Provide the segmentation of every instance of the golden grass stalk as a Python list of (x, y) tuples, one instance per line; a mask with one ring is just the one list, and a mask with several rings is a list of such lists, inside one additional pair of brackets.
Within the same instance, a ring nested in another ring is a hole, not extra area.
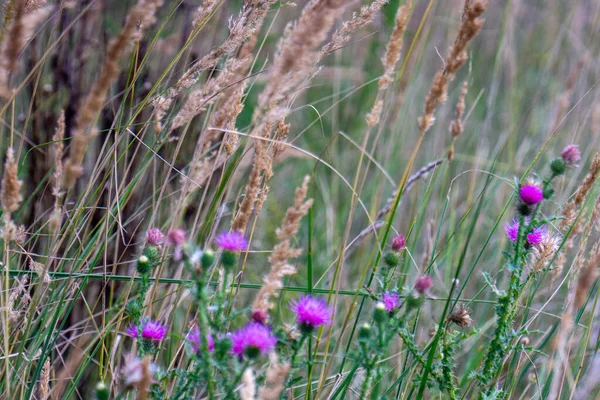
[[(395, 24), (386, 48), (386, 51), (382, 61), (384, 68), (384, 73), (378, 82), (378, 92), (373, 107), (366, 117), (367, 124), (370, 129), (379, 123), (383, 105), (384, 93), (393, 79), (394, 72), (401, 53), (403, 38), (407, 23), (409, 18), (412, 5), (410, 0), (403, 6), (398, 8), (395, 19)], [(369, 132), (364, 136), (368, 139)]]
[(270, 357), (270, 364), (266, 372), (266, 377), (263, 385), (259, 390), (258, 396), (259, 400), (278, 400), (284, 388), (286, 380), (291, 368), (289, 362), (280, 363), (275, 354)]
[(240, 390), (240, 396), (241, 400), (252, 400), (256, 399), (255, 392), (256, 394), (256, 382), (254, 374), (253, 369), (249, 367), (244, 370), (242, 377), (242, 384)]
[(455, 119), (450, 123), (449, 130), (452, 136), (452, 143), (447, 156), (449, 160), (452, 160), (454, 155), (454, 142), (458, 136), (460, 136), (464, 131), (464, 126), (462, 120), (465, 108), (465, 98), (468, 91), (468, 82), (464, 81), (462, 87), (456, 107), (455, 115)]
[[(594, 157), (588, 173), (580, 186), (577, 190), (571, 201), (568, 202), (563, 209), (562, 217), (563, 217), (559, 225), (560, 230), (564, 232), (567, 229), (573, 225), (579, 209), (600, 173), (600, 153), (596, 153)], [(576, 230), (575, 228), (571, 233), (571, 237), (573, 237)]]
[(432, 86), (426, 98), (425, 103), (424, 111), (422, 115), (418, 120), (418, 125), (422, 135), (433, 125), (435, 109), (447, 99), (447, 91), (448, 85), (455, 77), (455, 75), (468, 58), (466, 48), (468, 44), (480, 31), (485, 21), (484, 19), (479, 18), (487, 7), (487, 0), (466, 1), (463, 18), (456, 41), (450, 49), (450, 53), (445, 60), (445, 65), (443, 69), (437, 73), (434, 78)]
[(297, 89), (299, 83), (305, 80), (310, 75), (321, 58), (321, 53), (315, 49), (327, 38), (336, 18), (350, 2), (343, 0), (311, 0), (304, 8), (301, 15), (295, 25), (289, 24), (286, 28), (284, 35), (278, 46), (278, 51), (267, 78), (267, 85), (259, 96), (257, 108), (255, 112), (255, 121), (268, 110), (272, 110), (272, 117), (267, 118), (267, 124), (273, 123), (284, 118), (286, 114), (281, 115), (281, 111), (276, 108)]
[(107, 53), (99, 75), (91, 86), (90, 91), (79, 107), (72, 139), (69, 156), (64, 165), (63, 187), (70, 188), (83, 173), (82, 163), (85, 155), (85, 151), (88, 143), (95, 134), (94, 128), (90, 126), (103, 106), (107, 96), (108, 91), (118, 76), (119, 70), (119, 60), (125, 54), (130, 45), (140, 40), (145, 30), (154, 23), (156, 10), (162, 5), (163, 0), (139, 0), (128, 15), (125, 24), (116, 38), (112, 39), (108, 47)]
[(13, 148), (8, 148), (6, 155), (6, 161), (5, 161), (3, 177), (0, 190), (0, 204), (2, 207), (4, 220), (8, 223), (11, 219), (11, 214), (18, 209), (22, 198), (20, 192), (22, 184), (22, 181), (18, 179), (18, 166), (15, 158)]
[(252, 215), (254, 208), (262, 183), (262, 175), (264, 171), (270, 171), (272, 159), (269, 154), (268, 150), (264, 141), (256, 140), (254, 150), (255, 151), (253, 164), (245, 190), (245, 194), (232, 225), (232, 230), (240, 232), (244, 232)]
[(204, 0), (201, 6), (198, 7), (192, 26), (193, 31), (200, 29), (203, 24), (215, 9), (215, 7), (220, 3), (216, 0)]
[[(185, 89), (187, 89), (194, 85), (198, 80), (200, 72), (214, 68), (221, 58), (233, 54), (247, 40), (254, 36), (260, 30), (267, 12), (275, 0), (266, 0), (261, 2), (249, 1), (245, 1), (240, 16), (236, 19), (230, 22), (230, 33), (227, 39), (219, 46), (193, 64), (181, 77), (164, 95), (158, 96), (153, 100), (155, 127), (157, 132), (162, 130), (161, 121), (175, 98)], [(205, 18), (210, 14), (208, 13), (202, 17)]]
[(233, 80), (238, 76), (237, 72), (242, 65), (248, 65), (250, 59), (245, 59), (231, 58), (226, 62), (222, 71), (215, 78), (211, 79), (199, 88), (193, 91), (188, 97), (184, 105), (174, 118), (170, 130), (176, 129), (190, 122), (195, 117), (206, 110), (207, 106), (215, 102), (219, 93), (223, 88), (233, 84)]
[(255, 124), (249, 136), (256, 138), (254, 142), (256, 147), (252, 169), (245, 190), (245, 196), (233, 223), (233, 229), (244, 232), (254, 209), (259, 190), (271, 176), (271, 167), (273, 159), (273, 153), (268, 153), (265, 149), (261, 149), (264, 145), (261, 138), (270, 138), (273, 128), (285, 125), (283, 121), (289, 111), (286, 104), (290, 98), (291, 94), (297, 90), (299, 84), (309, 78), (323, 54), (317, 48), (326, 38), (334, 23), (337, 16), (341, 13), (348, 2), (340, 0), (311, 0), (304, 8), (298, 20), (295, 25), (288, 24), (283, 37), (278, 46), (278, 51), (267, 78), (267, 84), (259, 96), (258, 105), (254, 113), (253, 120)]
[(45, 400), (49, 398), (50, 392), (50, 377), (51, 369), (50, 360), (48, 357), (44, 363), (40, 378), (38, 389), (38, 395), (40, 400)]
[[(46, 19), (52, 9), (51, 6), (42, 7), (44, 2), (39, 1), (29, 2), (19, 1), (16, 7), (5, 9), (5, 22), (10, 21), (5, 30), (6, 34), (2, 34), (2, 43), (0, 49), (0, 95), (8, 99), (12, 94), (12, 90), (10, 89), (9, 80), (17, 65), (18, 57), (27, 42), (32, 36), (40, 22)], [(7, 10), (10, 15), (6, 15)]]
[(61, 200), (62, 195), (61, 186), (63, 171), (63, 166), (64, 142), (63, 142), (65, 131), (65, 115), (64, 110), (61, 110), (57, 124), (56, 131), (52, 138), (53, 142), (54, 158), (54, 172), (52, 176), (52, 194), (54, 198), (54, 204), (52, 214), (49, 223), (51, 231), (56, 233), (60, 227), (62, 221)]
[(306, 200), (310, 178), (306, 176), (301, 187), (296, 188), (294, 204), (287, 211), (281, 226), (276, 232), (278, 238), (280, 242), (274, 248), (269, 259), (271, 266), (270, 272), (263, 280), (263, 285), (257, 294), (251, 308), (255, 311), (266, 313), (272, 307), (271, 298), (276, 295), (283, 285), (283, 278), (296, 273), (295, 267), (289, 263), (289, 259), (298, 257), (303, 250), (291, 248), (291, 241), (294, 237), (299, 229), (301, 218), (306, 215), (313, 202), (311, 199)]
[(359, 13), (353, 13), (352, 18), (342, 24), (342, 26), (333, 33), (331, 41), (324, 46), (321, 51), (322, 54), (326, 54), (337, 50), (348, 44), (351, 38), (351, 34), (355, 32), (359, 29), (371, 23), (377, 13), (388, 1), (386, 0), (375, 0), (370, 5), (362, 7)]

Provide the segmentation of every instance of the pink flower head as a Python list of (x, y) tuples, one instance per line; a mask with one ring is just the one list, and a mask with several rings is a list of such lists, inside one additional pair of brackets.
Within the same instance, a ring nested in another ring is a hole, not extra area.
[(527, 235), (527, 243), (534, 246), (539, 244), (542, 242), (546, 235), (546, 231), (544, 227), (541, 227), (537, 228), (533, 228), (532, 232), (528, 234)]
[(175, 228), (177, 229), (172, 229), (168, 231), (167, 238), (167, 242), (171, 245), (175, 246), (176, 247), (182, 247), (186, 240), (186, 231), (180, 228)]
[(381, 295), (381, 300), (384, 305), (386, 310), (390, 312), (394, 311), (400, 304), (400, 298), (398, 294), (394, 292), (384, 292), (382, 296)]
[(238, 232), (223, 232), (216, 238), (216, 242), (219, 247), (226, 250), (230, 251), (234, 251), (246, 250), (248, 246), (248, 243), (242, 234)]
[(518, 220), (512, 219), (514, 220), (510, 223), (507, 222), (505, 226), (505, 232), (507, 236), (512, 242), (516, 243), (518, 236), (519, 227), (520, 225)]
[(565, 164), (569, 167), (578, 167), (577, 163), (581, 160), (581, 153), (577, 145), (572, 144), (565, 147), (561, 152), (561, 156)]
[(146, 233), (146, 240), (148, 244), (157, 246), (162, 244), (164, 241), (164, 235), (159, 228), (150, 228)]
[(399, 235), (395, 237), (394, 237), (392, 241), (392, 250), (396, 252), (400, 251), (401, 250), (405, 247), (406, 241), (404, 236), (403, 235)]
[(243, 328), (231, 334), (232, 349), (231, 352), (241, 358), (245, 353), (254, 355), (265, 354), (274, 349), (277, 342), (277, 337), (271, 333), (271, 327), (255, 322), (251, 322)]
[(269, 316), (267, 311), (263, 309), (256, 309), (252, 311), (251, 316), (252, 320), (263, 325), (267, 323)]
[[(160, 322), (147, 319), (142, 322), (142, 329), (141, 334), (142, 338), (151, 341), (155, 342), (159, 342), (163, 340), (166, 334), (167, 326), (160, 323)], [(139, 330), (137, 325), (131, 325), (126, 329), (126, 334), (134, 338), (138, 338)]]
[(543, 200), (543, 192), (541, 188), (532, 184), (528, 184), (521, 187), (520, 190), (519, 195), (522, 202), (528, 205), (535, 205), (539, 203)]
[[(526, 235), (527, 243), (531, 245), (536, 245), (542, 242), (546, 234), (546, 227), (538, 227), (533, 229), (531, 232)], [(507, 223), (505, 226), (505, 232), (508, 238), (514, 243), (516, 243), (518, 236), (519, 227), (520, 225), (518, 220), (513, 219), (512, 223)]]
[(424, 275), (417, 279), (417, 281), (415, 285), (415, 290), (420, 293), (422, 294), (426, 292), (430, 289), (431, 289), (433, 285), (432, 278), (428, 275)]
[[(193, 350), (196, 352), (200, 351), (202, 349), (203, 343), (201, 343), (201, 334), (199, 328), (196, 327), (188, 333), (186, 337), (190, 344)], [(214, 340), (211, 334), (207, 332), (206, 337), (208, 351), (212, 352), (214, 349)]]
[(303, 327), (312, 329), (320, 326), (328, 324), (331, 322), (332, 310), (324, 300), (318, 299), (311, 296), (303, 296), (298, 301), (292, 302), (290, 308), (296, 315), (296, 319), (299, 325)]

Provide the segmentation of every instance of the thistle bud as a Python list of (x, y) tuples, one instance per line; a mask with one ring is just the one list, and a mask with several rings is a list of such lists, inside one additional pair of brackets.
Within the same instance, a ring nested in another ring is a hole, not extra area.
[(384, 259), (384, 261), (388, 267), (392, 268), (397, 266), (400, 262), (400, 254), (392, 251), (385, 254)]
[(367, 323), (363, 323), (359, 328), (358, 335), (359, 340), (363, 342), (369, 340), (371, 336), (372, 330), (371, 325)]
[(215, 264), (215, 254), (212, 250), (208, 249), (202, 253), (202, 254), (200, 262), (203, 268), (208, 268)]
[(554, 176), (559, 176), (565, 173), (567, 167), (565, 163), (562, 159), (557, 158), (553, 160), (550, 164), (550, 168)]
[(374, 320), (379, 323), (383, 323), (387, 321), (389, 314), (389, 313), (386, 308), (386, 305), (382, 302), (377, 302), (375, 307), (374, 314)]
[(107, 387), (104, 382), (100, 381), (96, 386), (96, 399), (99, 400), (108, 400), (109, 398), (109, 392)]
[(221, 257), (221, 261), (223, 265), (226, 269), (230, 269), (235, 267), (237, 264), (238, 260), (237, 255), (234, 251), (224, 250)]
[(150, 272), (151, 268), (151, 266), (150, 261), (148, 257), (144, 255), (142, 255), (138, 258), (137, 262), (136, 267), (138, 273), (142, 275), (144, 275)]

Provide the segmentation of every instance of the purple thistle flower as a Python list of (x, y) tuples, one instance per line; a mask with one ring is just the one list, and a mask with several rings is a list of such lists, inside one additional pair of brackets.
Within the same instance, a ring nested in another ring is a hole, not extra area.
[[(546, 234), (546, 228), (542, 226), (542, 227), (533, 228), (532, 232), (531, 232), (526, 235), (527, 243), (531, 245), (537, 245), (542, 242)], [(505, 226), (505, 232), (508, 238), (515, 244), (518, 238), (518, 233), (520, 224), (518, 220), (514, 219), (511, 223), (507, 223)]]
[(161, 245), (164, 241), (164, 235), (159, 228), (150, 228), (146, 233), (146, 240), (148, 244), (156, 246)]
[(581, 160), (581, 153), (577, 145), (573, 144), (567, 146), (562, 150), (561, 155), (562, 158), (567, 167), (578, 167), (577, 163)]
[(426, 292), (433, 287), (433, 285), (432, 278), (428, 275), (424, 275), (419, 278), (418, 279), (415, 285), (415, 290), (418, 292), (422, 294)]
[(543, 192), (541, 188), (537, 186), (532, 184), (521, 186), (520, 190), (519, 195), (522, 202), (528, 205), (535, 205), (539, 203), (543, 200)]
[(248, 243), (242, 234), (238, 232), (222, 232), (216, 239), (216, 244), (221, 248), (230, 251), (234, 252), (247, 249)]
[(185, 230), (180, 228), (175, 228), (177, 229), (172, 229), (168, 231), (167, 238), (167, 242), (171, 245), (175, 246), (176, 247), (182, 247), (186, 240), (186, 234)]
[(394, 311), (400, 304), (400, 298), (398, 294), (394, 292), (384, 292), (382, 296), (381, 295), (381, 300), (384, 305), (386, 310), (390, 312)]
[[(142, 330), (141, 334), (142, 338), (151, 341), (155, 342), (159, 342), (163, 340), (166, 334), (167, 326), (160, 323), (160, 322), (148, 319), (142, 322)], [(139, 331), (138, 326), (132, 324), (126, 329), (126, 334), (134, 338), (138, 338)]]
[(545, 237), (546, 233), (546, 231), (543, 226), (538, 228), (533, 228), (533, 230), (531, 233), (527, 234), (527, 242), (531, 245), (537, 245), (541, 243)]
[(394, 237), (392, 241), (392, 250), (396, 252), (397, 252), (401, 250), (405, 247), (406, 243), (405, 237), (403, 235), (399, 235), (395, 237)]
[(518, 236), (519, 226), (520, 226), (519, 222), (515, 219), (513, 219), (511, 223), (506, 222), (505, 227), (505, 232), (507, 237), (514, 243), (516, 243)]
[[(186, 337), (195, 353), (201, 350), (203, 345), (201, 342), (201, 335), (200, 331), (198, 327), (196, 327), (189, 332)], [(211, 334), (207, 332), (206, 337), (208, 351), (211, 352), (214, 350), (214, 340)]]
[(255, 322), (251, 322), (243, 328), (231, 334), (230, 338), (232, 343), (232, 348), (231, 352), (241, 358), (245, 353), (250, 356), (267, 353), (274, 349), (277, 342), (277, 337), (271, 333), (271, 327)]
[(319, 299), (309, 296), (303, 296), (297, 301), (292, 302), (290, 308), (296, 315), (296, 320), (300, 326), (311, 329), (331, 323), (332, 310), (324, 300)]

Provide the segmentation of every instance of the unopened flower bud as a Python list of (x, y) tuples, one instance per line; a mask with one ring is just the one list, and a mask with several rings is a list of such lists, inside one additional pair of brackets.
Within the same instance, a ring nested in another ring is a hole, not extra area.
[(136, 264), (137, 272), (142, 275), (149, 273), (151, 268), (150, 261), (148, 257), (144, 255), (141, 255), (138, 259)]
[(371, 325), (367, 323), (363, 323), (359, 328), (358, 335), (359, 340), (362, 341), (366, 341), (370, 339), (372, 330)]
[(224, 250), (221, 257), (221, 261), (223, 265), (226, 269), (230, 269), (235, 267), (237, 264), (238, 260), (237, 255), (234, 251)]
[(202, 253), (201, 261), (200, 259), (200, 261), (203, 268), (208, 268), (215, 264), (215, 254), (212, 250), (208, 249)]
[(386, 305), (382, 302), (377, 302), (375, 306), (374, 315), (374, 320), (379, 323), (383, 323), (387, 321), (389, 314), (389, 313), (386, 308)]
[(104, 382), (100, 381), (96, 386), (96, 399), (99, 400), (108, 400), (109, 398), (109, 392), (107, 387)]
[(413, 309), (420, 308), (423, 303), (424, 299), (422, 295), (418, 292), (414, 290), (410, 293), (410, 294), (406, 296), (406, 304), (409, 309)]
[(384, 259), (384, 261), (389, 268), (396, 267), (400, 262), (400, 254), (396, 252), (392, 251), (385, 254)]
[(550, 168), (554, 176), (559, 176), (565, 173), (567, 167), (565, 163), (562, 159), (558, 158), (553, 160), (550, 164)]

